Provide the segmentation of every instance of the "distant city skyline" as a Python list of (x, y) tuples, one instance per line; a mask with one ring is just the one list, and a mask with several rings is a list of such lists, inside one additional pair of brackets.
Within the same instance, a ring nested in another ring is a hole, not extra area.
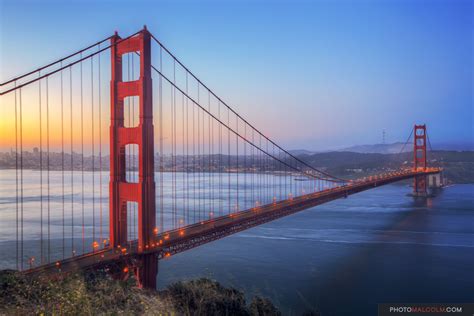
[[(472, 148), (473, 141), (473, 5), (471, 1), (295, 1), (254, 1), (229, 1), (225, 5), (210, 1), (196, 3), (189, 1), (72, 1), (19, 1), (3, 0), (0, 4), (1, 23), (0, 38), (0, 82), (31, 70), (112, 34), (116, 30), (123, 36), (133, 33), (146, 25), (195, 73), (224, 100), (246, 119), (285, 148), (321, 151), (358, 145), (382, 143), (382, 131), (386, 130), (386, 143), (406, 140), (413, 123), (427, 123), (432, 144), (462, 145)], [(5, 104), (2, 100), (0, 130), (5, 141), (6, 137)], [(104, 118), (103, 139), (107, 138), (108, 118)], [(52, 138), (52, 146), (58, 146), (57, 132)], [(24, 125), (37, 119), (33, 114)], [(2, 144), (2, 150), (9, 150), (8, 144)], [(25, 131), (25, 138), (36, 136)]]

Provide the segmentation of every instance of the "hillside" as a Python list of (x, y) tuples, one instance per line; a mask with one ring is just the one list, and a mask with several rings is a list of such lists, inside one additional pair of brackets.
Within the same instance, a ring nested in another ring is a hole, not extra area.
[[(327, 171), (333, 174), (344, 177), (354, 178), (369, 174), (397, 169), (401, 166), (410, 166), (413, 159), (412, 152), (397, 154), (364, 153), (346, 152), (329, 152), (309, 155), (299, 155), (301, 159), (316, 167)], [(474, 151), (434, 151), (428, 153), (428, 163), (432, 166), (442, 167), (444, 170), (444, 174), (452, 183), (474, 183)]]
[(114, 281), (107, 274), (91, 271), (70, 275), (66, 278), (55, 280), (37, 277), (27, 277), (13, 271), (0, 271), (0, 315), (158, 315), (246, 315), (250, 316), (277, 315), (282, 315), (267, 298), (255, 297), (247, 304), (244, 293), (233, 288), (225, 288), (217, 282), (207, 279), (200, 279), (172, 284), (162, 291), (152, 291), (139, 289), (134, 286), (135, 281), (132, 277), (125, 281)]
[(399, 153), (403, 150), (405, 151), (409, 149), (407, 146), (404, 147), (405, 144), (401, 142), (396, 142), (398, 143), (386, 144), (382, 144), (362, 145), (358, 145), (349, 147), (339, 151), (347, 152), (364, 153), (373, 153), (390, 154), (394, 154)]

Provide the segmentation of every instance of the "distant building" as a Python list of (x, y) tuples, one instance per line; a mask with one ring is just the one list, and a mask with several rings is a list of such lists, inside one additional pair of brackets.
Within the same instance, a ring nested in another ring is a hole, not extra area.
[(346, 169), (346, 171), (350, 172), (359, 173), (363, 172), (363, 169), (357, 168), (353, 169)]
[(38, 154), (39, 152), (39, 151), (38, 147), (34, 147), (33, 149), (33, 153)]

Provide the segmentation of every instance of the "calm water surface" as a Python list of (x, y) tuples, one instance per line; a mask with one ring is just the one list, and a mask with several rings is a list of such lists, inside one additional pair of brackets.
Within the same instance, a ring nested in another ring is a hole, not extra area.
[(407, 186), (389, 185), (310, 209), (302, 212), (191, 250), (160, 262), (158, 281), (160, 288), (178, 280), (207, 276), (245, 291), (248, 296), (261, 295), (271, 298), (286, 315), (296, 315), (308, 309), (317, 308), (325, 315), (376, 315), (377, 302), (474, 302), (474, 185), (457, 185), (446, 188), (436, 197), (424, 202), (418, 202), (407, 196), (410, 190)]

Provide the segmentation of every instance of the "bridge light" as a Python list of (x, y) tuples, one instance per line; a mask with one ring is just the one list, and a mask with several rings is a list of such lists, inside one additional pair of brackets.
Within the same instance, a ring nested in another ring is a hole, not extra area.
[(58, 267), (60, 266), (60, 262), (58, 261), (54, 264)]
[(156, 227), (153, 229), (153, 233), (156, 235), (157, 235), (159, 231), (158, 227)]
[(169, 235), (168, 234), (164, 236), (164, 239), (167, 240), (169, 239)]
[(182, 229), (179, 233), (180, 236), (184, 236), (184, 232)]
[(165, 257), (169, 257), (172, 255), (168, 252), (166, 252), (165, 255)]
[(124, 267), (123, 270), (124, 273), (128, 273), (129, 272), (129, 268), (128, 267)]
[(160, 246), (163, 242), (162, 239), (160, 239), (159, 242)]

